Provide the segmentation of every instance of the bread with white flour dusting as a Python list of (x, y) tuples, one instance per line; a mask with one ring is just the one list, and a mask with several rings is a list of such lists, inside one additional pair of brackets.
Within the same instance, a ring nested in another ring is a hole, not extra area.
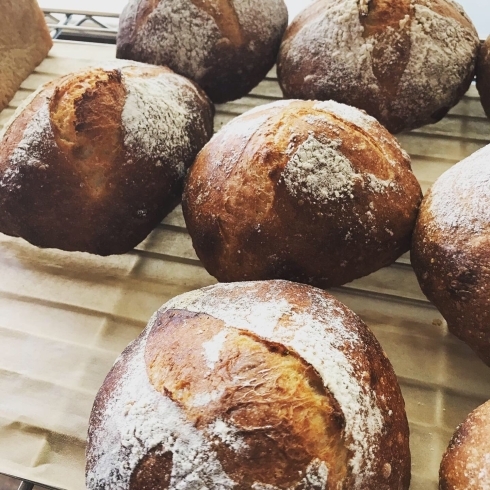
[(447, 321), (449, 330), (470, 346), (486, 364), (490, 365), (490, 297), (488, 293), (490, 286), (490, 271), (489, 267), (490, 245), (490, 146), (487, 146), (451, 168), (438, 179), (427, 193), (421, 206), (414, 233), (412, 251), (412, 263), (422, 290), (440, 311)]
[(317, 0), (297, 17), (289, 27), (283, 39), (278, 60), (278, 76), (285, 97), (326, 100), (331, 99), (363, 109), (376, 118), (392, 133), (439, 121), (460, 99), (468, 89), (473, 78), (479, 43), (477, 31), (461, 7), (453, 0)]
[(136, 246), (180, 201), (184, 175), (198, 152), (211, 136), (213, 127), (213, 108), (207, 96), (192, 82), (166, 68), (127, 62), (118, 62), (108, 66), (91, 68), (65, 76), (40, 88), (19, 109), (4, 129), (0, 145), (0, 231), (13, 236), (19, 236), (38, 246), (106, 255), (124, 253)]
[(341, 285), (390, 264), (409, 248), (412, 232), (421, 198), (421, 189), (411, 170), (409, 157), (401, 148), (395, 138), (374, 119), (357, 109), (331, 101), (324, 102), (289, 100), (261, 106), (240, 116), (219, 131), (199, 154), (187, 177), (183, 198), (184, 216), (197, 254), (208, 271), (220, 281), (286, 279), (322, 287)]
[(87, 452), (86, 481), (88, 490), (147, 490), (154, 489), (217, 490), (308, 490), (351, 489), (408, 490), (410, 479), (409, 434), (403, 399), (392, 367), (372, 333), (358, 317), (327, 293), (308, 286), (281, 281), (251, 283), (220, 284), (182, 295), (166, 303), (153, 317), (140, 337), (124, 351), (105, 380), (96, 398), (90, 420)]
[(175, 71), (197, 82), (216, 104), (239, 98), (246, 94), (262, 80), (275, 63), (282, 36), (287, 26), (288, 15), (284, 0), (130, 0), (121, 15), (117, 46), (117, 57), (161, 65), (166, 65)]
[(490, 486), (490, 400), (473, 411), (456, 430), (443, 457), (440, 468), (439, 490), (488, 490)]

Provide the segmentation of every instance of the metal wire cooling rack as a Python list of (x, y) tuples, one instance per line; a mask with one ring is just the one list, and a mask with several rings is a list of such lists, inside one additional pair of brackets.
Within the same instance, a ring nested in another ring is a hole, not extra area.
[(57, 9), (55, 10), (43, 8), (46, 20), (50, 28), (53, 39), (75, 40), (79, 41), (96, 42), (115, 44), (116, 40), (118, 23), (118, 13), (108, 12), (93, 12), (81, 10), (67, 9)]
[[(40, 489), (53, 490), (60, 490), (53, 487), (48, 487), (35, 482), (25, 481), (27, 480), (22, 480), (14, 476), (0, 473), (0, 490), (13, 488), (12, 486), (17, 484), (14, 482), (19, 482), (18, 490), (36, 490)], [(5, 487), (2, 485), (9, 484), (2, 481), (7, 479), (6, 478), (2, 479), (2, 477), (8, 477), (10, 485), (11, 486)]]

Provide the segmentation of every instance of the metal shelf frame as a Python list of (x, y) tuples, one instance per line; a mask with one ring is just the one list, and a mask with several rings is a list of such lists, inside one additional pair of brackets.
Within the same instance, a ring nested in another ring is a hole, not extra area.
[(93, 42), (103, 42), (115, 44), (117, 35), (118, 14), (106, 12), (96, 12), (68, 9), (70, 10), (62, 9), (53, 10), (44, 8), (43, 11), (53, 39), (68, 39), (85, 40)]

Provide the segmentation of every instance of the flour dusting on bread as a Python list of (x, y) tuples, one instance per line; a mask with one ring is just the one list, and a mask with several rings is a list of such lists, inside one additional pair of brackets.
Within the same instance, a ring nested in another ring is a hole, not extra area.
[[(179, 296), (165, 305), (166, 309), (180, 308), (207, 314), (224, 322), (226, 326), (237, 328), (252, 332), (261, 338), (284, 345), (298, 354), (319, 373), (326, 387), (339, 403), (346, 420), (346, 433), (353, 455), (350, 464), (357, 483), (356, 489), (361, 487), (363, 479), (370, 475), (375, 459), (375, 452), (383, 425), (383, 416), (378, 406), (375, 393), (366, 385), (362, 378), (363, 374), (356, 369), (356, 360), (349, 353), (362, 348), (362, 341), (355, 330), (346, 326), (347, 319), (351, 316), (334, 301), (327, 299), (323, 294), (312, 289), (310, 293), (311, 307), (300, 312), (281, 296), (281, 287), (271, 287), (267, 298), (263, 300), (259, 293), (260, 284), (254, 289), (253, 283), (239, 283), (235, 284), (223, 284), (202, 289), (200, 295), (193, 292), (188, 295)], [(266, 310), (275, 313), (265, 317), (259, 313)]]
[(490, 202), (490, 183), (489, 148), (485, 147), (451, 168), (438, 179), (430, 190), (428, 198), (428, 209), (432, 218), (430, 226), (433, 231), (438, 230), (448, 233), (453, 237), (455, 232), (477, 234), (487, 231), (490, 224), (490, 216), (488, 210)]
[[(100, 413), (94, 414), (101, 419), (101, 429), (94, 432), (89, 458), (95, 464), (87, 473), (87, 485), (89, 489), (128, 490), (131, 476), (138, 464), (150, 450), (162, 445), (163, 452), (172, 451), (172, 477), (170, 483), (170, 490), (183, 490), (182, 481), (186, 490), (200, 490), (204, 488), (213, 488), (232, 489), (235, 485), (225, 474), (208, 439), (189, 422), (181, 408), (169, 398), (157, 392), (148, 380), (144, 358), (144, 352), (147, 336), (135, 341), (132, 354), (126, 358), (122, 376), (118, 380), (111, 397)], [(203, 482), (212, 482), (215, 487), (203, 486)], [(115, 366), (122, 361), (120, 357)]]
[(127, 91), (127, 97), (122, 114), (122, 121), (125, 132), (124, 142), (135, 154), (137, 158), (162, 158), (172, 163), (180, 176), (184, 176), (186, 170), (184, 162), (185, 158), (190, 151), (189, 126), (196, 116), (186, 102), (182, 82), (175, 84), (170, 73), (159, 76), (146, 78), (123, 77), (123, 81)]

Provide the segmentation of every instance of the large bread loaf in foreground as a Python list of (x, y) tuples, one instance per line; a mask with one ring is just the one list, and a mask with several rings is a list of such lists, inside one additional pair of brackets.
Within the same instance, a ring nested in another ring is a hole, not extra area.
[(372, 333), (358, 317), (327, 293), (312, 287), (281, 281), (216, 285), (182, 295), (166, 303), (153, 317), (141, 336), (125, 350), (105, 380), (96, 398), (90, 420), (86, 469), (88, 490), (206, 489), (211, 490), (317, 490), (336, 489), (407, 490), (410, 482), (410, 459), (407, 422), (403, 399), (392, 367)]

